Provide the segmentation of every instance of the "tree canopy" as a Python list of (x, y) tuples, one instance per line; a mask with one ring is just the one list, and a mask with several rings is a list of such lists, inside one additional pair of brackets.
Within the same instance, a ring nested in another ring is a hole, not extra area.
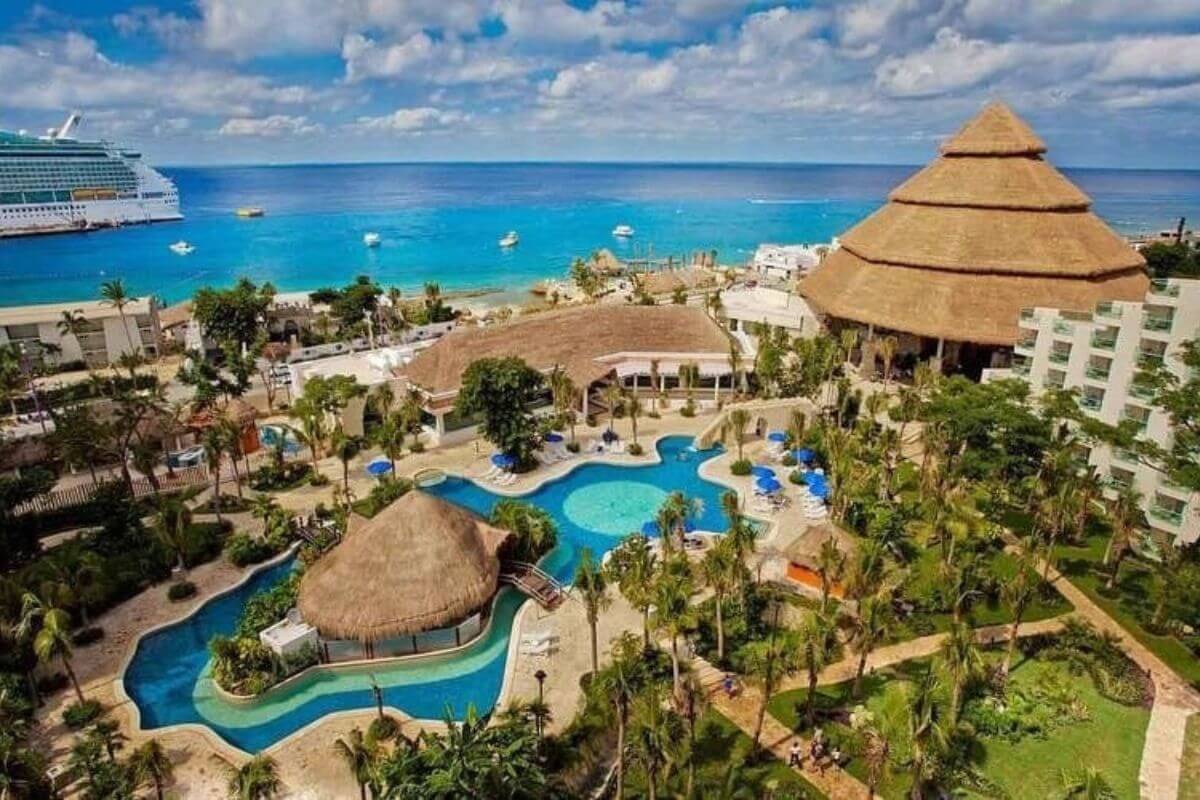
[(258, 335), (261, 326), (259, 319), (265, 316), (276, 292), (274, 287), (269, 283), (258, 285), (246, 278), (242, 278), (230, 289), (202, 288), (195, 293), (193, 300), (193, 316), (202, 326), (206, 334), (221, 343), (230, 342), (249, 345)]
[(481, 429), (484, 437), (501, 451), (515, 457), (520, 464), (527, 465), (536, 446), (537, 425), (529, 406), (545, 385), (545, 377), (519, 357), (483, 358), (474, 362), (463, 372), (462, 385), (456, 400), (455, 411), (462, 416), (482, 416)]

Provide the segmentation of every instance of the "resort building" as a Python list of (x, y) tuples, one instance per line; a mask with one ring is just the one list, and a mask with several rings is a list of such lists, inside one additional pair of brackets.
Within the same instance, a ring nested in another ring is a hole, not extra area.
[(721, 313), (731, 334), (737, 339), (743, 351), (753, 355), (757, 350), (756, 326), (764, 324), (783, 329), (792, 337), (813, 336), (821, 329), (820, 320), (804, 299), (788, 291), (764, 286), (744, 286), (721, 293)]
[[(589, 305), (519, 316), (506, 323), (478, 328), (459, 328), (424, 350), (398, 373), (425, 396), (431, 436), (438, 442), (468, 438), (474, 432), (476, 420), (458, 418), (453, 409), (465, 369), (480, 358), (517, 356), (545, 374), (560, 366), (582, 391), (581, 414), (605, 412), (601, 389), (614, 381), (631, 390), (682, 394), (678, 373), (682, 365), (695, 364), (699, 369), (699, 382), (692, 388), (698, 401), (732, 390), (733, 379), (729, 359), (731, 339), (702, 309), (693, 306)], [(549, 405), (549, 394), (542, 401)]]
[(299, 620), (292, 620), (294, 625), (306, 624), (318, 631), (321, 661), (332, 662), (403, 656), (457, 647), (470, 641), (485, 630), (493, 599), (501, 582), (501, 549), (511, 534), (487, 523), (460, 507), (414, 489), (369, 520), (351, 514), (343, 541), (305, 571), (298, 593)]
[[(43, 359), (54, 365), (80, 364), (92, 368), (104, 367), (117, 362), (122, 354), (131, 352), (150, 357), (158, 355), (161, 335), (157, 304), (152, 296), (131, 299), (122, 310), (102, 301), (85, 301), (70, 303), (17, 306), (0, 309), (0, 345), (12, 343), (22, 347), (31, 358)], [(77, 333), (64, 332), (67, 315), (81, 320)]]
[[(900, 342), (900, 361), (930, 358), (941, 368), (978, 376), (983, 368), (1006, 366), (1019, 335), (1017, 321), (1021, 309), (1033, 305), (1086, 312), (1102, 301), (1140, 301), (1148, 286), (1143, 257), (1089, 210), (1091, 200), (1044, 159), (1044, 142), (1007, 106), (993, 102), (942, 146), (940, 157), (895, 189), (886, 205), (841, 236), (841, 247), (799, 284), (799, 291), (835, 330), (847, 326), (864, 329), (868, 351), (872, 335), (895, 334)], [(864, 363), (874, 363), (874, 353), (866, 351)]]
[[(1022, 377), (1036, 390), (1055, 388), (1078, 389), (1080, 407), (1091, 416), (1112, 426), (1125, 419), (1136, 420), (1145, 438), (1167, 448), (1173, 435), (1168, 413), (1149, 402), (1151, 395), (1133, 382), (1139, 369), (1151, 363), (1162, 363), (1178, 374), (1185, 369), (1177, 358), (1181, 344), (1200, 335), (1200, 281), (1171, 279), (1153, 284), (1141, 302), (1105, 302), (1088, 314), (1041, 307), (1023, 309), (1019, 317), (1020, 337), (1017, 342), (1012, 369), (989, 373), (986, 378)], [(1164, 474), (1122, 452), (1103, 446), (1093, 447), (1088, 460), (1115, 486), (1133, 486), (1145, 499), (1145, 511), (1154, 536), (1161, 542), (1175, 540), (1190, 542), (1200, 539), (1200, 496), (1170, 482)]]
[(766, 278), (788, 282), (804, 276), (818, 266), (827, 253), (840, 246), (835, 238), (833, 245), (811, 245), (807, 244), (785, 245), (766, 243), (758, 245), (749, 265), (751, 269)]

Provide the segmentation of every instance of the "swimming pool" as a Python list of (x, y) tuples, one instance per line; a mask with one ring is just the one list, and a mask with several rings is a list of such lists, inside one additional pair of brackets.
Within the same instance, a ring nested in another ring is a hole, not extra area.
[(266, 424), (259, 427), (260, 440), (264, 446), (270, 448), (275, 446), (278, 441), (282, 440), (284, 452), (292, 456), (304, 448), (294, 433), (288, 430), (285, 426)]
[[(188, 618), (142, 637), (124, 674), (124, 688), (139, 710), (143, 729), (183, 724), (204, 724), (228, 742), (249, 753), (262, 750), (328, 714), (373, 706), (372, 676), (383, 689), (385, 703), (420, 719), (441, 718), (446, 707), (457, 717), (464, 715), (469, 705), (488, 710), (496, 704), (502, 687), (512, 621), (526, 598), (508, 587), (498, 594), (488, 632), (461, 650), (409, 660), (313, 670), (251, 702), (233, 703), (217, 694), (208, 675), (208, 642), (215, 634), (230, 634), (248, 597), (282, 579), (295, 563), (291, 559), (264, 569), (231, 592), (208, 601)], [(720, 452), (691, 450), (691, 437), (675, 436), (661, 439), (657, 446), (662, 463), (639, 465), (586, 464), (520, 498), (546, 509), (559, 525), (559, 545), (541, 561), (544, 568), (561, 580), (569, 581), (585, 546), (599, 557), (654, 516), (668, 493), (677, 490), (701, 502), (693, 521), (697, 529), (721, 531), (728, 525), (719, 503), (725, 488), (698, 476), (699, 465)], [(501, 497), (466, 479), (451, 477), (426, 491), (487, 516)]]

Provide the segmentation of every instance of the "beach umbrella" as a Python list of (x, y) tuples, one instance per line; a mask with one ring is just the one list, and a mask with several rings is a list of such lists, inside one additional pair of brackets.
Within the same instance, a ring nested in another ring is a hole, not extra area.
[(767, 437), (769, 441), (781, 443), (786, 441), (787, 437), (785, 433), (781, 431), (771, 431)]
[(641, 533), (648, 537), (658, 536), (660, 533), (659, 528), (657, 523), (653, 521), (648, 521), (641, 526)]
[(808, 448), (802, 448), (795, 451), (794, 455), (798, 462), (807, 464), (812, 462), (815, 457), (814, 451)]
[(602, 438), (605, 443), (611, 443), (619, 438), (618, 434), (610, 429), (606, 429), (602, 434)]
[(381, 477), (391, 471), (392, 467), (390, 461), (386, 459), (377, 459), (367, 464), (366, 469), (367, 473), (374, 477)]
[(768, 467), (760, 465), (756, 465), (751, 468), (751, 474), (757, 478), (771, 478), (775, 477), (775, 471)]
[(765, 477), (757, 479), (756, 486), (760, 491), (767, 493), (773, 493), (779, 491), (782, 487), (779, 481), (771, 477)]
[(560, 434), (556, 432), (551, 432), (546, 434), (545, 439), (546, 442), (555, 443), (559, 443), (563, 441), (564, 437)]
[(509, 454), (501, 453), (492, 454), (491, 460), (494, 465), (503, 469), (511, 468), (515, 463), (515, 458)]
[(809, 492), (816, 497), (823, 500), (827, 499), (829, 494), (828, 485), (821, 483), (823, 484), (811, 485), (809, 487)]

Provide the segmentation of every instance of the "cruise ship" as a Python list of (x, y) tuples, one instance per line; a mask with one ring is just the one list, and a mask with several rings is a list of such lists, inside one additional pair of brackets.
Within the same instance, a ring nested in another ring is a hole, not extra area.
[(171, 181), (144, 163), (139, 153), (121, 149), (107, 142), (78, 140), (72, 136), (81, 119), (79, 114), (71, 114), (63, 125), (40, 137), (0, 130), (0, 237), (87, 230), (130, 224), (181, 219), (178, 191)]

